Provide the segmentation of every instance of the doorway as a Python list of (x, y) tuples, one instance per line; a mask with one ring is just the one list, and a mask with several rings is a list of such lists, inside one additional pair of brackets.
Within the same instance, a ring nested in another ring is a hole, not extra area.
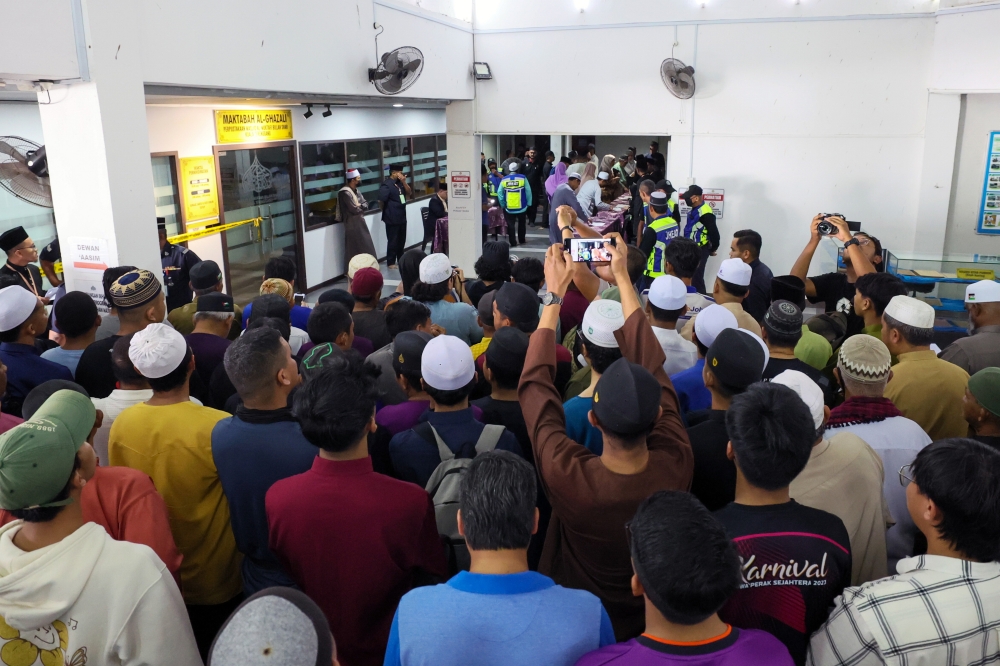
[(237, 303), (246, 304), (258, 295), (265, 264), (272, 258), (283, 256), (290, 258), (296, 266), (296, 290), (301, 290), (306, 284), (299, 212), (296, 146), (294, 142), (275, 142), (262, 144), (240, 144), (214, 147), (219, 179), (220, 202), (224, 224), (260, 217), (261, 223), (244, 225), (222, 233), (227, 281), (231, 295)]

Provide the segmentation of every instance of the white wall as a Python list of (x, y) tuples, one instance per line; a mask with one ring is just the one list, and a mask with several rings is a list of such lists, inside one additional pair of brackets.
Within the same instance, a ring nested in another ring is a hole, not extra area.
[[(18, 199), (0, 187), (0, 233), (16, 226), (23, 226), (40, 247), (56, 236), (52, 209), (42, 208)], [(44, 138), (37, 103), (0, 102), (0, 136), (17, 136), (44, 145)]]
[(945, 252), (953, 254), (996, 254), (1000, 249), (1000, 237), (993, 235), (981, 235), (976, 232), (981, 203), (990, 131), (1000, 131), (1000, 94), (969, 94), (963, 101), (962, 121), (960, 125), (952, 201), (948, 216), (945, 244)]
[(929, 85), (930, 90), (964, 92), (1000, 92), (1000, 69), (995, 66), (994, 59), (989, 56), (990, 47), (1000, 27), (1000, 7), (995, 5), (984, 7), (965, 7), (938, 17), (936, 27)]

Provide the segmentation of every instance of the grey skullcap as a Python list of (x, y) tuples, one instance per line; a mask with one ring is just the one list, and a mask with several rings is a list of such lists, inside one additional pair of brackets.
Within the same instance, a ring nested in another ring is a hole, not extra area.
[(256, 593), (241, 604), (228, 619), (213, 642), (208, 659), (208, 666), (328, 666), (332, 663), (335, 647), (326, 617), (316, 604), (301, 591), (283, 587), (271, 587)]

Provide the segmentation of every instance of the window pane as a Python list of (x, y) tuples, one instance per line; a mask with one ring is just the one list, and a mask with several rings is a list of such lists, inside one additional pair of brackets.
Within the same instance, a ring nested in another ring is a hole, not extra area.
[(413, 182), (410, 164), (410, 142), (408, 138), (400, 139), (387, 139), (382, 141), (383, 159), (383, 180), (389, 176), (390, 165), (397, 164), (401, 167), (407, 182), (412, 186)]
[(380, 185), (383, 179), (381, 173), (380, 152), (381, 148), (379, 140), (366, 141), (350, 142), (346, 144), (347, 149), (348, 169), (358, 169), (362, 179), (358, 191), (365, 199), (369, 210), (378, 210), (377, 196)]
[(306, 211), (306, 225), (331, 222), (336, 218), (338, 197), (338, 193), (345, 183), (344, 155), (345, 147), (344, 143), (301, 144), (303, 199)]
[(167, 236), (173, 236), (182, 233), (180, 205), (174, 167), (174, 158), (170, 156), (151, 157), (152, 166), (156, 217), (165, 217)]
[(413, 137), (414, 189), (414, 197), (436, 194), (438, 179), (436, 174), (435, 157), (435, 137), (431, 136)]
[(445, 180), (447, 176), (447, 140), (446, 135), (438, 135), (437, 138), (438, 160), (438, 177)]

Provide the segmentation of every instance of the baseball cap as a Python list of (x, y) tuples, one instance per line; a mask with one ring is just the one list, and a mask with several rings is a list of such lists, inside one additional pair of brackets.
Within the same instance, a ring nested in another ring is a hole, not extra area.
[(442, 391), (456, 390), (467, 386), (475, 376), (475, 367), (471, 350), (461, 339), (453, 336), (441, 335), (428, 342), (424, 348), (421, 360), (421, 375), (426, 385)]
[(424, 331), (405, 331), (398, 334), (393, 341), (393, 351), (392, 366), (397, 373), (415, 374), (419, 375), (421, 371), (421, 360), (423, 352), (428, 342), (434, 338)]
[(590, 303), (585, 312), (579, 330), (583, 335), (587, 344), (592, 344), (604, 348), (612, 349), (619, 348), (619, 343), (613, 333), (622, 328), (625, 322), (622, 306), (619, 302), (607, 299), (600, 299)]
[(21, 415), (24, 420), (30, 420), (41, 407), (52, 395), (61, 390), (74, 391), (90, 399), (89, 393), (82, 386), (69, 380), (53, 379), (42, 383), (31, 389), (23, 401)]
[(796, 392), (809, 409), (814, 421), (817, 430), (822, 426), (825, 416), (823, 391), (819, 386), (804, 373), (794, 370), (785, 370), (770, 381), (780, 384), (792, 389)]
[(353, 279), (358, 270), (365, 268), (373, 268), (378, 269), (379, 265), (378, 261), (373, 255), (366, 253), (362, 253), (353, 256), (349, 262), (347, 274), (350, 279)]
[(233, 300), (231, 296), (218, 292), (215, 292), (198, 297), (196, 304), (196, 312), (211, 312), (232, 313), (236, 312)]
[(504, 327), (496, 332), (485, 352), (486, 361), (490, 368), (515, 370), (523, 368), (529, 343), (529, 338), (528, 334), (514, 327)]
[(10, 331), (18, 327), (26, 321), (40, 304), (39, 299), (31, 292), (17, 285), (0, 289), (0, 332)]
[(365, 267), (360, 269), (356, 272), (350, 285), (350, 290), (353, 295), (367, 298), (381, 293), (384, 283), (384, 279), (381, 273), (377, 268)]
[(154, 323), (134, 334), (129, 349), (129, 358), (139, 373), (149, 379), (157, 379), (165, 376), (177, 369), (186, 354), (188, 346), (186, 340), (176, 329), (161, 323)]
[(705, 362), (712, 373), (724, 386), (742, 390), (754, 383), (761, 381), (762, 373), (766, 364), (764, 351), (758, 343), (740, 329), (724, 329), (717, 337), (709, 349)]
[(934, 328), (935, 312), (931, 305), (919, 299), (903, 295), (898, 295), (893, 297), (884, 310), (884, 314), (901, 323), (921, 329), (930, 329)]
[(876, 384), (887, 380), (891, 369), (891, 355), (885, 344), (879, 339), (870, 335), (855, 335), (846, 339), (839, 351), (838, 358), (838, 367), (842, 375), (859, 383)]
[(1000, 417), (1000, 367), (989, 367), (976, 372), (970, 379), (968, 385), (969, 390), (983, 408), (996, 416)]
[(453, 274), (453, 270), (448, 256), (441, 253), (435, 253), (429, 255), (422, 259), (419, 265), (419, 280), (425, 284), (436, 284), (447, 281)]
[(534, 331), (539, 321), (539, 300), (536, 292), (526, 284), (510, 282), (505, 282), (501, 288), (495, 292), (494, 300), (498, 311), (513, 322), (515, 326), (526, 332)]
[(700, 343), (707, 347), (711, 347), (717, 337), (722, 330), (739, 328), (735, 315), (726, 308), (717, 304), (712, 304), (698, 313), (694, 320), (694, 333)]
[(686, 300), (687, 294), (686, 287), (680, 279), (671, 275), (664, 275), (653, 280), (648, 293), (648, 301), (658, 308), (671, 311), (680, 309), (686, 306)]
[(785, 300), (777, 300), (772, 302), (765, 314), (763, 324), (768, 331), (782, 335), (794, 335), (800, 333), (803, 323), (803, 316), (801, 311), (795, 304)]
[(738, 258), (732, 258), (722, 261), (716, 277), (722, 280), (738, 286), (749, 286), (752, 274), (752, 270), (750, 266)]
[(212, 260), (205, 260), (196, 264), (190, 269), (189, 276), (191, 284), (194, 289), (207, 289), (213, 287), (222, 281), (222, 273), (217, 263)]
[(981, 303), (1000, 302), (1000, 284), (993, 280), (982, 280), (967, 286), (965, 294), (965, 303)]
[(163, 291), (160, 283), (150, 271), (143, 269), (137, 269), (124, 274), (115, 281), (109, 289), (113, 305), (120, 310), (140, 307), (153, 301)]
[(602, 375), (595, 387), (592, 410), (602, 426), (615, 433), (626, 437), (638, 435), (651, 427), (658, 413), (662, 388), (652, 374), (640, 365), (631, 363), (626, 358), (620, 358), (612, 363)]
[(71, 499), (52, 501), (66, 486), (73, 469), (77, 452), (91, 432), (95, 423), (96, 409), (89, 398), (73, 390), (61, 390), (54, 393), (35, 412), (32, 418), (0, 435), (0, 508), (8, 510), (64, 506), (71, 503)]

